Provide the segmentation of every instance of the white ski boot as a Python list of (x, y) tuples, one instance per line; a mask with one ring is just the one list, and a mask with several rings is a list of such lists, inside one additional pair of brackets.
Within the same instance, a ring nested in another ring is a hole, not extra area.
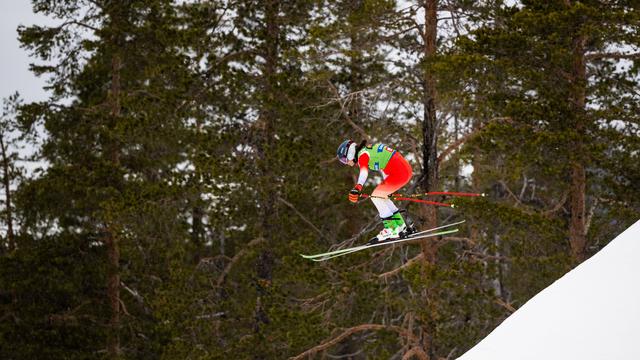
[(396, 239), (400, 237), (400, 232), (404, 230), (407, 227), (402, 227), (397, 225), (396, 220), (393, 215), (389, 217), (382, 219), (384, 227), (377, 236), (373, 238), (366, 244), (370, 244), (369, 245), (391, 240)]

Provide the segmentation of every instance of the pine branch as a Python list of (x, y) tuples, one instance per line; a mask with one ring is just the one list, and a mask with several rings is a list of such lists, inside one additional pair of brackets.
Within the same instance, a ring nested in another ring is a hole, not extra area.
[(95, 32), (99, 32), (100, 30), (99, 29), (95, 27), (80, 21), (75, 20), (71, 20), (71, 21), (64, 22), (64, 23), (55, 28), (56, 29), (58, 30), (63, 28), (67, 26), (68, 25), (75, 25), (91, 30)]
[(636, 60), (640, 59), (640, 53), (631, 53), (613, 52), (608, 53), (590, 53), (585, 55), (585, 60), (608, 59), (619, 59)]

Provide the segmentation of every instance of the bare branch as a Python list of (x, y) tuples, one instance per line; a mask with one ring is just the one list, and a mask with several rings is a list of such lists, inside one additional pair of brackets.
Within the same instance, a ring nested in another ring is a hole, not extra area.
[(515, 312), (516, 310), (511, 304), (507, 302), (500, 298), (496, 298), (494, 302), (502, 307), (506, 309), (511, 313)]
[(282, 198), (278, 196), (278, 200), (290, 208), (304, 221), (314, 230), (322, 237), (324, 237), (323, 233), (309, 220), (293, 206), (293, 205)]
[(226, 315), (226, 313), (224, 312), (217, 312), (219, 313), (208, 314), (196, 316), (196, 319), (208, 319), (221, 317)]
[(392, 325), (374, 324), (361, 324), (347, 329), (339, 335), (294, 357), (291, 357), (290, 360), (301, 360), (333, 346), (341, 342), (341, 341), (358, 332), (367, 331), (378, 331), (382, 330), (395, 331), (401, 336), (408, 338), (411, 341), (416, 342), (419, 340), (414, 336), (401, 327)]
[(336, 355), (326, 354), (326, 356), (332, 359), (342, 359), (346, 358), (348, 359), (352, 359), (359, 355), (363, 352), (363, 349), (361, 348), (355, 352), (347, 354), (340, 355)]
[(137, 291), (130, 288), (123, 282), (121, 281), (120, 283), (122, 287), (134, 297), (140, 304), (144, 304), (144, 299)]
[(516, 204), (515, 206), (521, 206), (522, 204), (519, 198), (514, 194), (506, 183), (505, 181), (501, 180), (497, 182), (500, 183), (505, 191), (509, 194), (509, 196), (515, 200)]
[(419, 154), (420, 154), (418, 146), (418, 140), (410, 134), (407, 134), (407, 137), (411, 145), (411, 147), (415, 155), (415, 160), (418, 164), (418, 168), (422, 170), (422, 165)]
[(599, 198), (596, 197), (593, 204), (590, 209), (585, 221), (585, 236), (588, 232), (594, 215), (595, 210), (597, 207), (599, 202)]
[[(352, 121), (350, 117), (346, 113), (345, 109), (348, 102), (348, 96), (346, 101), (341, 101), (341, 97), (337, 88), (330, 81), (326, 81), (329, 85), (335, 96), (336, 101), (340, 102), (341, 110), (341, 114), (349, 125), (365, 139), (369, 142), (371, 137), (359, 126)], [(350, 94), (352, 96), (358, 92)]]
[(219, 287), (225, 281), (226, 277), (230, 271), (232, 266), (247, 252), (249, 248), (258, 244), (264, 241), (264, 238), (261, 237), (254, 239), (247, 244), (244, 248), (235, 255), (227, 265), (224, 270), (222, 274), (218, 277), (217, 284)]
[(439, 155), (437, 160), (438, 164), (444, 160), (450, 153), (454, 151), (470, 139), (475, 136), (479, 133), (484, 130), (487, 125), (496, 122), (505, 122), (509, 123), (513, 120), (509, 117), (496, 117), (482, 124), (471, 132), (460, 138), (450, 145)]
[(89, 29), (98, 33), (99, 29), (85, 23), (79, 21), (73, 20), (72, 21), (68, 21), (55, 28), (57, 29), (61, 29), (67, 26), (68, 25), (75, 25)]
[(450, 237), (446, 237), (439, 241), (437, 242), (440, 246), (448, 242), (462, 242), (467, 243), (472, 246), (478, 245), (476, 243), (476, 242), (469, 238), (465, 237), (458, 237), (452, 236)]
[(320, 161), (319, 164), (319, 165), (324, 166), (336, 161), (337, 161), (337, 157), (334, 156), (329, 159)]
[(415, 356), (416, 357), (420, 360), (429, 360), (429, 357), (422, 348), (416, 346), (416, 347), (411, 348), (408, 352), (403, 355), (402, 360), (408, 360)]
[(545, 216), (551, 215), (552, 214), (556, 212), (562, 208), (566, 202), (568, 198), (568, 192), (565, 192), (563, 195), (562, 199), (551, 209), (543, 212), (542, 214)]
[(419, 261), (423, 258), (424, 253), (421, 253), (416, 256), (411, 259), (410, 259), (405, 263), (399, 267), (396, 268), (390, 271), (378, 275), (379, 278), (385, 279), (391, 276), (393, 276), (399, 273), (404, 269)]
[(131, 316), (127, 309), (125, 304), (121, 297), (117, 299), (120, 304), (120, 306), (123, 311), (125, 315), (130, 316)]
[(381, 37), (381, 40), (386, 40), (386, 41), (398, 38), (399, 36), (412, 31), (415, 30), (419, 30), (418, 25), (413, 25), (415, 26), (412, 26), (397, 32), (396, 33)]
[(467, 134), (456, 141), (450, 145), (439, 155), (437, 159), (438, 163), (442, 162), (443, 159), (467, 141), (472, 137), (479, 133), (482, 128), (479, 128)]

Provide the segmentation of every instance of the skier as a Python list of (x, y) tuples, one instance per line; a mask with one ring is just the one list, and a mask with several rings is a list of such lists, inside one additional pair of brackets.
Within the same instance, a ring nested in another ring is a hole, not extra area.
[(377, 209), (384, 226), (378, 235), (369, 242), (370, 244), (407, 236), (415, 231), (412, 225), (408, 225), (399, 210), (389, 198), (390, 195), (408, 183), (412, 176), (412, 168), (405, 158), (397, 151), (381, 143), (367, 145), (366, 139), (359, 144), (357, 144), (351, 140), (346, 140), (338, 146), (337, 155), (340, 162), (346, 165), (353, 166), (357, 163), (360, 170), (358, 180), (356, 184), (349, 194), (349, 200), (354, 203), (358, 201), (364, 184), (367, 179), (369, 170), (375, 170), (381, 172), (383, 177), (383, 182), (376, 187), (370, 197)]

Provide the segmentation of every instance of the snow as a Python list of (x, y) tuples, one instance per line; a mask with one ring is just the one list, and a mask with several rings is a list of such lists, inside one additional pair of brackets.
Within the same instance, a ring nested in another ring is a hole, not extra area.
[(531, 299), (507, 319), (483, 340), (462, 356), (458, 360), (532, 360), (569, 359), (592, 360), (614, 359), (619, 360), (636, 360), (640, 358), (640, 220), (608, 244), (605, 248), (549, 286)]

